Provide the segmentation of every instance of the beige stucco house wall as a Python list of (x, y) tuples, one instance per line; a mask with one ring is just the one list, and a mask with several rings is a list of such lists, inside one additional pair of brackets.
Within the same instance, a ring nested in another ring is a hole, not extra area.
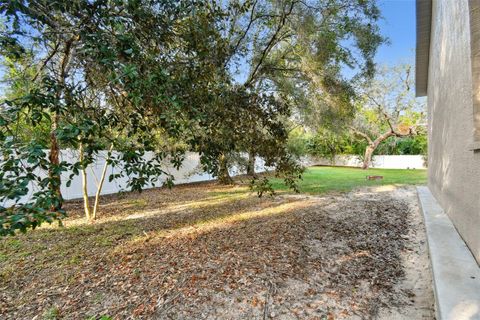
[(417, 0), (417, 27), (416, 88), (418, 96), (427, 96), (428, 108), (429, 148), (428, 152), (429, 188), (449, 217), (480, 265), (480, 51), (480, 1), (474, 0)]

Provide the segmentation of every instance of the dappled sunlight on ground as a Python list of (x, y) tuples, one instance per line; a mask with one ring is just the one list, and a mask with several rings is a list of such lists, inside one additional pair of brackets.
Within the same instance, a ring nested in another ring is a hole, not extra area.
[(156, 242), (161, 241), (165, 238), (172, 237), (178, 238), (185, 237), (193, 233), (198, 234), (210, 232), (214, 229), (225, 229), (230, 227), (234, 224), (245, 220), (275, 215), (291, 213), (295, 210), (301, 210), (316, 204), (314, 201), (296, 201), (292, 202), (270, 205), (264, 208), (258, 207), (254, 210), (243, 212), (234, 212), (227, 216), (222, 216), (208, 220), (201, 220), (187, 226), (171, 229), (147, 233), (144, 236), (138, 237), (129, 242), (122, 244), (122, 250), (130, 245), (144, 245), (145, 242), (149, 242), (149, 246)]
[(395, 190), (397, 187), (393, 185), (383, 185), (381, 186), (371, 187), (373, 192), (389, 192)]
[[(204, 199), (185, 201), (180, 200), (165, 204), (159, 208), (154, 210), (148, 210), (149, 204), (149, 200), (126, 200), (108, 203), (99, 207), (99, 218), (92, 223), (97, 224), (101, 224), (115, 221), (141, 219), (174, 212), (179, 212), (191, 209), (207, 209), (211, 207), (220, 206), (224, 204), (233, 202), (248, 198), (251, 194), (246, 189), (242, 189), (242, 192), (227, 193), (223, 195), (206, 196)], [(69, 227), (90, 224), (83, 216), (76, 218), (71, 218), (64, 220), (63, 227)], [(108, 212), (110, 209), (120, 213), (116, 215), (108, 215), (102, 218), (102, 213)], [(46, 224), (45, 228), (52, 227)]]
[(50, 226), (17, 237), (0, 239), (0, 315), (7, 319), (34, 318), (54, 309), (66, 319), (81, 319), (106, 315), (116, 318), (187, 318), (250, 319), (264, 316), (290, 318), (323, 318), (331, 315), (337, 318), (360, 317), (375, 314), (380, 307), (408, 306), (409, 292), (395, 289), (403, 276), (401, 253), (407, 246), (403, 236), (409, 229), (407, 219), (411, 206), (405, 200), (412, 192), (395, 190), (375, 193), (370, 190), (361, 190), (345, 195), (333, 194), (323, 196), (289, 195), (259, 198), (243, 186), (219, 186), (213, 183), (166, 189), (154, 189), (143, 192), (103, 197), (98, 221), (92, 224), (85, 222), (80, 201), (69, 202), (66, 207), (71, 215), (65, 222), (66, 227)]

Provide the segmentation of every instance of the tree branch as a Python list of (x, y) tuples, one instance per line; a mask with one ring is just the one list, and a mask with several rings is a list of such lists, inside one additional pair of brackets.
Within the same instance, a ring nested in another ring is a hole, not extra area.
[(41, 66), (37, 69), (37, 71), (32, 80), (32, 82), (35, 82), (41, 72), (45, 67), (48, 63), (58, 51), (59, 45), (58, 41), (55, 45), (55, 46), (50, 53), (43, 62)]
[(257, 1), (255, 1), (252, 6), (250, 15), (250, 19), (248, 24), (244, 32), (238, 40), (232, 51), (232, 53), (225, 63), (224, 67), (229, 63), (230, 59), (235, 53), (238, 49), (241, 43), (244, 39), (248, 33), (253, 23), (257, 18), (254, 18), (255, 8), (257, 4)]
[(359, 136), (364, 138), (365, 139), (366, 139), (369, 144), (373, 144), (374, 143), (370, 137), (366, 134), (356, 129), (356, 128), (352, 126), (348, 127), (353, 131), (353, 133)]
[(255, 66), (249, 78), (244, 85), (246, 87), (250, 86), (250, 85), (253, 81), (261, 65), (271, 49), (274, 45), (278, 35), (284, 26), (287, 20), (288, 16), (292, 13), (294, 6), (296, 3), (296, 1), (292, 1), (289, 8), (287, 12), (284, 12), (275, 32), (274, 33), (263, 50), (260, 56), (259, 60)]
[(375, 141), (373, 141), (374, 148), (378, 147), (379, 144), (388, 138), (395, 135), (395, 132), (391, 131), (388, 131), (376, 138)]

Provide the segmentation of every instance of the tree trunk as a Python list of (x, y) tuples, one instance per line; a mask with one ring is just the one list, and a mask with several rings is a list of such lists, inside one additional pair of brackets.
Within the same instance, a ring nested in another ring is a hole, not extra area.
[(370, 142), (365, 151), (364, 162), (362, 166), (362, 169), (368, 169), (372, 160), (373, 153), (380, 144), (381, 143), (388, 138), (392, 136), (396, 135), (394, 131), (389, 131), (381, 135), (376, 139), (374, 141)]
[[(87, 220), (90, 221), (92, 220), (91, 212), (89, 204), (88, 193), (87, 177), (86, 168), (82, 162), (82, 167), (81, 171), (82, 177), (82, 191), (84, 203), (84, 209)], [(81, 142), (79, 148), (80, 157), (80, 161), (83, 162), (84, 160), (83, 144)]]
[(227, 160), (225, 154), (222, 153), (219, 157), (218, 177), (218, 179), (219, 183), (224, 184), (231, 184), (234, 182), (233, 181), (229, 173), (228, 168)]
[[(61, 191), (61, 179), (59, 171), (58, 173), (59, 159), (59, 155), (60, 151), (55, 132), (58, 127), (60, 119), (60, 114), (57, 108), (54, 113), (50, 135), (50, 150), (49, 159), (50, 165), (49, 170), (50, 188), (56, 195), (59, 202), (51, 206), (51, 211), (59, 211), (62, 207), (63, 199)], [(56, 97), (59, 102), (63, 95), (67, 70), (71, 59), (71, 55), (72, 45), (76, 38), (70, 38), (65, 44), (65, 49), (64, 54), (61, 60), (58, 78), (58, 82), (62, 85), (60, 87), (56, 92)]]
[(256, 175), (255, 170), (255, 153), (253, 152), (249, 152), (249, 155), (247, 167), (247, 175), (254, 177)]
[[(109, 155), (105, 160), (105, 162), (99, 182), (97, 188), (93, 210), (92, 219), (94, 220), (96, 219), (96, 215), (99, 203), (99, 199), (103, 185), (105, 179), (108, 166)], [(108, 153), (112, 152), (113, 148), (113, 143), (110, 147), (110, 148)]]
[(335, 166), (335, 162), (336, 150), (335, 146), (329, 145), (328, 147), (330, 152), (329, 157), (330, 157), (330, 161), (331, 165)]
[(372, 159), (373, 152), (374, 152), (376, 148), (373, 144), (368, 146), (367, 145), (364, 156), (364, 161), (362, 167), (362, 169), (368, 169)]
[(56, 195), (58, 199), (58, 203), (51, 206), (51, 211), (59, 211), (62, 207), (63, 199), (61, 191), (61, 179), (60, 175), (57, 170), (60, 162), (59, 159), (59, 155), (60, 151), (57, 139), (55, 133), (56, 128), (57, 130), (59, 119), (59, 115), (57, 111), (54, 116), (51, 130), (50, 135), (50, 148), (49, 159), (50, 165), (48, 170), (50, 181), (50, 188)]

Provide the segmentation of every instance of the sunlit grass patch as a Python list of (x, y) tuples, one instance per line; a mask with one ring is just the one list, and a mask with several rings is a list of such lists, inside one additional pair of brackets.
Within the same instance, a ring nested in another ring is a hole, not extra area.
[[(350, 191), (357, 187), (380, 186), (397, 185), (395, 186), (408, 185), (413, 185), (426, 184), (427, 180), (427, 170), (385, 169), (373, 169), (363, 170), (359, 168), (341, 167), (329, 167), (319, 166), (307, 168), (303, 175), (302, 179), (299, 183), (300, 192), (315, 194), (323, 193), (331, 191), (344, 192)], [(288, 190), (281, 179), (272, 179), (274, 189), (282, 191)], [(377, 176), (383, 176), (382, 180), (367, 180), (366, 177), (370, 175)]]
[(236, 186), (227, 189), (223, 188), (224, 189), (214, 189), (208, 192), (209, 197), (210, 196), (223, 197), (231, 197), (231, 196), (236, 194), (247, 195), (251, 193), (252, 192), (248, 187), (244, 186)]

